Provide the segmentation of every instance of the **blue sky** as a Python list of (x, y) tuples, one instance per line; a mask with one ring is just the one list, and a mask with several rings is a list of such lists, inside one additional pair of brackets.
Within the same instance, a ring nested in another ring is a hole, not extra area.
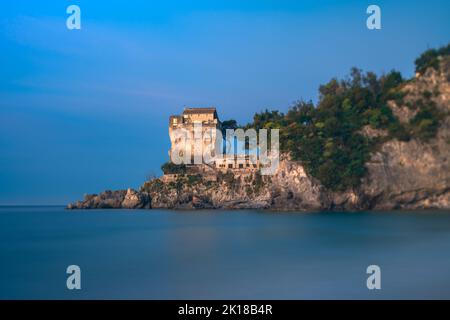
[[(83, 193), (95, 193), (104, 190), (139, 186), (149, 173), (160, 174), (159, 166), (167, 160), (169, 144), (167, 125), (169, 115), (181, 112), (184, 106), (216, 106), (222, 119), (234, 118), (242, 123), (249, 121), (254, 113), (265, 108), (285, 110), (297, 99), (316, 100), (318, 86), (333, 77), (344, 77), (352, 66), (381, 73), (395, 68), (408, 77), (413, 76), (413, 60), (425, 49), (446, 44), (450, 41), (450, 3), (446, 1), (232, 1), (142, 1), (26, 1), (16, 0), (3, 3), (0, 16), (0, 204), (62, 204), (82, 197)], [(366, 28), (366, 9), (369, 4), (378, 4), (382, 11), (382, 30), (371, 31)], [(70, 31), (66, 28), (66, 6), (79, 4), (82, 14), (82, 29)]]

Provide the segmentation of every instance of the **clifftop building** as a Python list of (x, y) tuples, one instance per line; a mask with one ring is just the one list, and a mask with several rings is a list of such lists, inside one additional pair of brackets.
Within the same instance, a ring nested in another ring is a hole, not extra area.
[[(217, 136), (215, 130), (222, 130), (222, 125), (220, 121), (215, 106), (208, 108), (185, 108), (181, 115), (172, 115), (169, 119), (169, 132), (171, 143), (171, 147), (169, 155), (172, 162), (172, 155), (178, 153), (180, 157), (184, 156), (183, 152), (188, 152), (191, 156), (191, 161), (187, 164), (193, 164), (195, 156), (202, 157), (202, 151), (211, 148), (214, 150)], [(214, 158), (208, 162), (202, 161), (203, 164), (225, 171), (231, 169), (255, 170), (259, 168), (259, 163), (256, 158), (256, 155), (236, 154), (226, 154), (216, 159)], [(193, 129), (201, 123), (201, 137), (195, 137)], [(176, 129), (183, 129), (189, 135), (190, 139), (176, 134)], [(210, 154), (215, 157), (215, 151)]]
[(208, 108), (185, 108), (182, 115), (176, 115), (170, 116), (169, 120), (169, 124), (171, 128), (181, 128), (179, 127), (189, 128), (195, 123), (202, 123), (202, 125), (210, 126), (216, 128), (220, 125), (220, 122), (217, 115), (216, 108), (212, 107)]
[[(179, 152), (180, 157), (183, 157), (183, 152), (190, 152), (191, 158), (190, 163), (194, 163), (194, 157), (199, 156), (201, 157), (204, 150), (215, 146), (216, 138), (216, 129), (221, 129), (221, 124), (216, 111), (216, 108), (213, 107), (209, 108), (185, 108), (182, 115), (174, 115), (169, 117), (169, 133), (171, 141), (171, 149), (169, 154), (172, 161), (172, 152)], [(189, 138), (177, 136), (174, 131), (184, 129), (189, 134)], [(194, 135), (194, 127), (201, 125), (201, 134), (199, 138)]]

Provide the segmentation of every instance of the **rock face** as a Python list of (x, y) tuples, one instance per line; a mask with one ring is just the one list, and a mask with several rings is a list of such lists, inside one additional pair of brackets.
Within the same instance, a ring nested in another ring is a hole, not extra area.
[(105, 209), (116, 208), (139, 209), (147, 209), (151, 208), (150, 201), (150, 197), (147, 193), (143, 192), (138, 192), (129, 188), (128, 190), (108, 191), (103, 192), (98, 195), (94, 194), (90, 195), (85, 195), (83, 201), (78, 201), (67, 206), (68, 209)]
[[(417, 101), (424, 92), (439, 92), (432, 99), (443, 116), (436, 137), (426, 142), (422, 142), (416, 139), (405, 142), (394, 139), (383, 143), (378, 151), (372, 154), (371, 159), (366, 164), (368, 172), (359, 189), (349, 192), (331, 195), (332, 207), (342, 209), (377, 209), (381, 210), (394, 209), (450, 208), (450, 60), (443, 61), (440, 70), (428, 69), (426, 73), (410, 82), (405, 86), (404, 91), (407, 93), (405, 103)], [(406, 106), (398, 106), (393, 102), (389, 105), (399, 120), (405, 123), (409, 121), (417, 112)]]
[(122, 208), (133, 209), (142, 209), (147, 208), (147, 209), (151, 207), (151, 202), (149, 194), (144, 192), (138, 192), (134, 190), (130, 189), (128, 189), (123, 201), (121, 202), (121, 206)]
[[(418, 99), (420, 94), (426, 91), (439, 93), (432, 98), (441, 112), (443, 117), (436, 137), (425, 143), (415, 139), (407, 142), (391, 140), (384, 143), (379, 151), (373, 154), (371, 160), (366, 164), (369, 174), (364, 179), (360, 191), (367, 202), (364, 207), (380, 209), (402, 208), (406, 209), (425, 208), (450, 208), (450, 62), (447, 58), (439, 72), (429, 68), (426, 73), (408, 84), (404, 89), (407, 93), (407, 98), (411, 101)], [(403, 112), (406, 107), (393, 105), (390, 106), (401, 122), (408, 122), (415, 114), (410, 112)]]
[[(343, 192), (332, 192), (323, 187), (318, 181), (307, 175), (301, 164), (290, 160), (288, 155), (282, 156), (279, 166), (274, 176), (262, 176), (258, 173), (216, 173), (215, 179), (183, 176), (173, 181), (166, 179), (156, 179), (146, 182), (139, 191), (131, 190), (107, 191), (97, 195), (87, 195), (84, 200), (69, 205), (68, 208), (158, 208), (191, 209), (214, 208), (225, 209), (261, 208), (279, 210), (365, 210), (374, 209), (381, 210), (404, 209), (439, 208), (450, 209), (450, 73), (449, 60), (439, 72), (431, 69), (405, 86), (408, 99), (414, 100), (414, 96), (426, 91), (440, 93), (432, 98), (444, 116), (436, 137), (426, 142), (413, 139), (407, 142), (392, 140), (383, 143), (366, 164), (368, 171), (359, 188)], [(406, 122), (415, 115), (409, 108), (392, 103), (391, 108), (400, 121)], [(365, 128), (361, 131), (369, 136), (385, 136), (385, 133)]]

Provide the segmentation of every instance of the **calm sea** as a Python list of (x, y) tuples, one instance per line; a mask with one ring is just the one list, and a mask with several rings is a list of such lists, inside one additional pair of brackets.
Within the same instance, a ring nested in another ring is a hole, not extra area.
[[(320, 213), (282, 213), (259, 211), (168, 211), (159, 210), (137, 211), (120, 210), (67, 211), (60, 207), (0, 207), (0, 299), (281, 299), (297, 299), (324, 298), (329, 299), (450, 298), (450, 212)], [(66, 267), (74, 264), (81, 267), (81, 290), (69, 291), (66, 287)], [(368, 290), (366, 286), (366, 267), (374, 264), (381, 267), (381, 290)]]

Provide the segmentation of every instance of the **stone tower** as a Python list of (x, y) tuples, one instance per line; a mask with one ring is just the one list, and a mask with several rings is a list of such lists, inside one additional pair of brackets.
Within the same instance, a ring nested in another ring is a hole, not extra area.
[[(185, 108), (182, 114), (170, 116), (169, 121), (169, 132), (171, 143), (171, 150), (169, 151), (169, 155), (172, 161), (172, 151), (181, 152), (190, 152), (191, 156), (191, 160), (189, 163), (194, 164), (194, 156), (202, 156), (202, 152), (208, 148), (214, 148), (216, 141), (216, 129), (221, 129), (221, 124), (217, 114), (216, 108), (211, 107), (209, 108)], [(182, 138), (174, 133), (178, 129), (184, 129), (188, 136), (188, 139)], [(199, 128), (201, 123), (201, 136), (205, 138), (198, 139), (198, 138), (194, 136), (194, 129), (195, 127)], [(212, 161), (211, 163), (206, 163), (213, 165)]]

